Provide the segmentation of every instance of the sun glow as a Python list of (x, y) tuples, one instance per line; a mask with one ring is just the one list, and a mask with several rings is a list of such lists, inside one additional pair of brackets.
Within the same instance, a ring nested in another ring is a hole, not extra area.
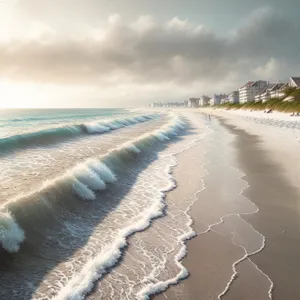
[(0, 108), (33, 108), (40, 107), (41, 105), (39, 88), (33, 84), (17, 84), (5, 81), (1, 81), (0, 84)]

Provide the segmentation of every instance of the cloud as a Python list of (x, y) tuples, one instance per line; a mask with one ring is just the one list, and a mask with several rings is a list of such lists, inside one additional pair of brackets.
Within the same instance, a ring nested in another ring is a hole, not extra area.
[(203, 24), (193, 24), (176, 16), (167, 22), (159, 22), (149, 15), (141, 16), (134, 21), (126, 22), (118, 13), (108, 17), (107, 28), (95, 28), (83, 35), (62, 37), (46, 24), (35, 23), (34, 37), (30, 36), (0, 44), (0, 77), (12, 80), (57, 84), (74, 84), (110, 87), (124, 85), (128, 88), (141, 90), (144, 85), (146, 92), (152, 91), (157, 96), (159, 90), (166, 91), (165, 86), (176, 90), (180, 86), (181, 90), (178, 94), (183, 95), (183, 89), (187, 92), (209, 93), (236, 88), (247, 80), (259, 78), (266, 79), (274, 79), (274, 75), (284, 78), (289, 76), (288, 71), (300, 62), (300, 42), (297, 36), (299, 29), (292, 21), (283, 18), (272, 10), (264, 8), (253, 12), (240, 27), (235, 30), (234, 34), (220, 37)]

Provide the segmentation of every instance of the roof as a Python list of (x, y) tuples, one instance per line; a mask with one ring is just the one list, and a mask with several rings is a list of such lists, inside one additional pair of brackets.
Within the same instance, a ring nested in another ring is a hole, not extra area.
[(282, 90), (283, 90), (287, 87), (289, 87), (289, 85), (290, 84), (286, 83), (284, 84), (279, 88)]
[(300, 77), (291, 77), (291, 80), (293, 80), (295, 84), (299, 87), (300, 87)]
[(259, 81), (255, 81), (253, 82), (248, 86), (253, 86)]
[(267, 83), (267, 82), (262, 80), (259, 80), (252, 82), (253, 83), (249, 86), (253, 86), (258, 83), (258, 84), (261, 83)]
[(276, 84), (272, 84), (272, 88), (271, 86), (270, 91), (277, 90), (281, 88), (286, 84), (282, 83), (278, 83)]
[(246, 86), (250, 87), (254, 82), (252, 81), (248, 81), (246, 84), (241, 87), (242, 88), (246, 87)]

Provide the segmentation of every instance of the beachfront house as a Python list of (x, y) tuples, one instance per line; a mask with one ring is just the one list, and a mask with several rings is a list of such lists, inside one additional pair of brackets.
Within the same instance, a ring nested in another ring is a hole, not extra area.
[(271, 89), (270, 90), (270, 98), (279, 98), (284, 96), (281, 91), (282, 87), (286, 84), (282, 83), (278, 83)]
[(229, 99), (227, 95), (224, 95), (221, 99), (221, 104), (229, 103)]
[[(290, 83), (289, 82), (284, 84), (283, 84), (281, 88), (279, 89), (278, 93), (278, 97), (281, 98), (285, 97), (286, 96), (285, 91), (286, 89), (290, 87)], [(289, 99), (284, 99), (285, 101)]]
[(200, 97), (199, 105), (202, 106), (206, 106), (210, 104), (210, 99), (212, 98), (208, 97), (210, 96), (204, 95)]
[(228, 101), (231, 103), (239, 103), (239, 91), (236, 90), (236, 91), (231, 92), (228, 97)]
[(280, 90), (280, 96), (278, 97), (284, 97), (284, 101), (293, 101), (294, 99), (294, 97), (290, 95), (286, 97), (286, 89), (293, 88), (300, 89), (300, 77), (290, 77), (289, 82), (283, 86), (282, 87)]
[(269, 83), (266, 87), (259, 92), (255, 97), (255, 101), (257, 102), (260, 101), (264, 102), (272, 98), (277, 98), (281, 97), (281, 93), (280, 91), (283, 85), (285, 84), (281, 83)]
[(290, 77), (289, 82), (289, 86), (292, 87), (300, 88), (300, 77)]
[(221, 103), (222, 100), (227, 98), (227, 95), (225, 94), (214, 94), (211, 100), (210, 99), (210, 104), (211, 106), (216, 105), (222, 104)]
[(241, 103), (245, 103), (255, 101), (255, 96), (261, 92), (261, 91), (267, 87), (268, 83), (267, 81), (257, 80), (259, 81), (250, 81), (248, 82), (239, 89), (239, 102)]
[(192, 108), (196, 108), (199, 107), (199, 102), (200, 98), (190, 98), (188, 101), (188, 107)]

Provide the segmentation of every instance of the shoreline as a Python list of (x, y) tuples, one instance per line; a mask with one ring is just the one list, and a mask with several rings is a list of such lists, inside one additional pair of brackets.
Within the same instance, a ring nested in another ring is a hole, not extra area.
[[(258, 212), (247, 214), (239, 214), (242, 220), (265, 238), (261, 249), (257, 249), (250, 254), (250, 258), (242, 259), (239, 264), (237, 258), (243, 256), (241, 249), (242, 242), (239, 246), (231, 244), (220, 233), (226, 234), (226, 220), (217, 224), (216, 230), (206, 229), (198, 220), (202, 210), (209, 211), (203, 204), (204, 194), (199, 193), (198, 199), (191, 208), (191, 216), (194, 222), (192, 227), (199, 234), (195, 238), (187, 242), (188, 254), (183, 260), (183, 264), (190, 271), (190, 276), (175, 286), (171, 287), (163, 294), (152, 297), (156, 300), (171, 299), (187, 299), (191, 300), (202, 299), (256, 299), (260, 300), (269, 299), (300, 299), (300, 292), (297, 282), (297, 276), (300, 265), (297, 261), (297, 255), (300, 249), (300, 240), (297, 234), (300, 230), (300, 215), (296, 210), (299, 197), (295, 188), (287, 179), (283, 173), (281, 167), (262, 144), (262, 138), (238, 127), (229, 117), (222, 116), (218, 121), (223, 129), (236, 137), (230, 143), (235, 150), (237, 167), (245, 174), (239, 178), (248, 183), (248, 187), (242, 190), (241, 194), (247, 198), (258, 207)], [(245, 227), (243, 236), (245, 245), (257, 243), (257, 237)], [(243, 227), (245, 223), (235, 221), (235, 229)], [(237, 276), (234, 276), (232, 266), (236, 263)], [(213, 192), (212, 192), (207, 199), (214, 199)], [(204, 185), (208, 179), (205, 175), (203, 179)], [(226, 288), (220, 291), (226, 280)], [(285, 196), (289, 201), (282, 202)], [(180, 184), (181, 179), (175, 177)]]
[(253, 257), (254, 262), (263, 269), (274, 282), (273, 299), (300, 299), (300, 291), (296, 277), (299, 273), (300, 264), (298, 258), (300, 247), (300, 240), (299, 236), (300, 226), (299, 219), (300, 215), (297, 209), (299, 201), (299, 195), (294, 187), (285, 177), (282, 173), (281, 167), (269, 157), (269, 153), (261, 147), (261, 138), (228, 124), (225, 119), (224, 125), (232, 131), (238, 134), (237, 147), (241, 149), (238, 159), (246, 174), (245, 178), (249, 183), (249, 189), (245, 190), (245, 195), (252, 201), (258, 205), (260, 210), (256, 215), (246, 216), (242, 217), (266, 237), (266, 246), (264, 251)]
[[(241, 192), (247, 187), (247, 183), (242, 179), (243, 175), (234, 164), (235, 149), (231, 146), (235, 138), (232, 134), (225, 132), (224, 127), (219, 125), (217, 120), (208, 121), (199, 114), (204, 122), (208, 124), (212, 133), (200, 146), (206, 151), (205, 159), (207, 162), (205, 176), (202, 177), (204, 190), (198, 194), (198, 198), (192, 207), (190, 214), (194, 222), (192, 227), (198, 235), (187, 243), (188, 252), (182, 263), (189, 270), (190, 276), (179, 284), (171, 287), (162, 295), (156, 296), (152, 299), (160, 300), (165, 299), (187, 299), (191, 300), (202, 299), (219, 299), (231, 291), (231, 287), (235, 280), (235, 265), (247, 261), (249, 256), (261, 250), (265, 244), (261, 235), (239, 217), (239, 213), (250, 214), (256, 213), (257, 207), (247, 199), (241, 196)], [(255, 288), (255, 299), (267, 299), (270, 286), (268, 278), (260, 270), (254, 269), (251, 274), (261, 288)], [(178, 166), (187, 164), (188, 157), (182, 157)], [(179, 183), (183, 179), (178, 172), (175, 176)], [(232, 236), (232, 230), (236, 231), (239, 241)], [(221, 146), (224, 152), (217, 151)], [(219, 189), (216, 189), (216, 184), (219, 184)]]

